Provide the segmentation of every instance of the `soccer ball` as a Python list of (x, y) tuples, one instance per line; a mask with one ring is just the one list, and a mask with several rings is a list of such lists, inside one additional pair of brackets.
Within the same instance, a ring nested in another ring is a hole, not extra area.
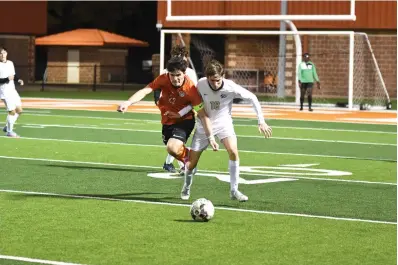
[(215, 211), (213, 203), (209, 200), (205, 198), (201, 198), (196, 200), (192, 203), (190, 210), (191, 217), (196, 221), (202, 221), (207, 222), (213, 218), (214, 216)]

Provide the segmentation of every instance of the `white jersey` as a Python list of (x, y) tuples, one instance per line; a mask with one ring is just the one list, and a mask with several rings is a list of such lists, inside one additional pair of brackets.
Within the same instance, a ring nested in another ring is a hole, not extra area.
[[(198, 81), (198, 79), (195, 71), (192, 69), (188, 67), (186, 70), (185, 75), (186, 75), (192, 80), (195, 85), (197, 85)], [(160, 73), (163, 74), (168, 72), (167, 69), (165, 69)]]
[[(216, 91), (213, 90), (207, 80), (207, 78), (201, 78), (198, 82), (197, 86), (198, 90), (202, 97), (204, 103), (204, 107), (207, 114), (212, 122), (213, 128), (217, 129), (228, 124), (232, 124), (232, 117), (231, 112), (234, 98), (245, 99), (251, 101), (258, 118), (259, 123), (265, 123), (262, 111), (261, 106), (256, 96), (251, 92), (232, 81), (233, 80), (223, 79), (223, 84), (222, 88)], [(198, 120), (198, 129), (199, 127), (203, 128), (200, 120)]]
[[(12, 61), (7, 60), (6, 62), (0, 62), (0, 78), (6, 78), (10, 76), (15, 76), (15, 70), (14, 65)], [(14, 81), (9, 81), (8, 83), (4, 84), (0, 84), (0, 98), (2, 98), (3, 99), (7, 93), (11, 93), (15, 90), (15, 86)]]

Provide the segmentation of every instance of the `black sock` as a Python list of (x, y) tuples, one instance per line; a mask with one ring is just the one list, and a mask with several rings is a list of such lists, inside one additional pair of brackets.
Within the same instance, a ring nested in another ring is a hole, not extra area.
[(308, 96), (308, 99), (309, 109), (311, 109), (312, 103), (312, 96)]
[(304, 98), (305, 97), (300, 97), (300, 107), (303, 108)]

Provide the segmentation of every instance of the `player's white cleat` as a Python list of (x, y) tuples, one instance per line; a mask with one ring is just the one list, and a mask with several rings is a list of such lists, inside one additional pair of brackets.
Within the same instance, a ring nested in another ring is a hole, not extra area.
[(239, 191), (237, 190), (233, 191), (231, 191), (230, 194), (230, 198), (233, 200), (237, 200), (241, 202), (243, 202), (248, 201), (248, 197)]
[(19, 134), (18, 136), (15, 132), (9, 132), (5, 135), (8, 137), (17, 138), (19, 138)]
[(190, 197), (190, 188), (187, 188), (185, 184), (184, 184), (183, 188), (181, 192), (181, 199), (184, 200), (188, 200)]

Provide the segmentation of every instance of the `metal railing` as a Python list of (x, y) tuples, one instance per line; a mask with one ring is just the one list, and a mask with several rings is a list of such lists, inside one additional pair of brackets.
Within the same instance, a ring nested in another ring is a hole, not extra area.
[(50, 65), (45, 68), (41, 82), (42, 88), (41, 87), (42, 92), (45, 88), (45, 86), (58, 85), (89, 87), (94, 91), (103, 88), (111, 88), (120, 87), (121, 90), (124, 90), (126, 86), (127, 74), (127, 70), (125, 66), (106, 66), (93, 64), (95, 65), (66, 66), (62, 65)]

